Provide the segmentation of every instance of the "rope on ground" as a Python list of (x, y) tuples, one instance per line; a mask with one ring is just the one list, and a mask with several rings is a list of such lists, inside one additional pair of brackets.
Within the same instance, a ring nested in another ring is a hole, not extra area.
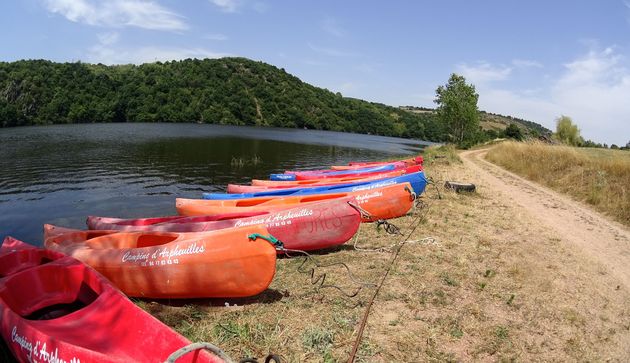
[[(393, 252), (396, 247), (400, 244), (397, 242), (387, 246), (375, 248), (369, 248), (359, 247), (355, 240), (354, 246), (355, 250), (362, 252), (378, 252), (382, 253), (385, 252), (389, 253)], [(410, 240), (405, 242), (405, 244), (435, 245), (439, 246), (440, 244), (438, 239), (432, 236), (428, 236), (419, 240)]]
[(429, 185), (433, 185), (435, 190), (436, 190), (438, 197), (438, 199), (442, 199), (442, 198), (439, 187), (438, 183), (431, 177), (427, 178), (427, 184)]
[[(352, 298), (358, 295), (363, 288), (370, 287), (376, 287), (376, 284), (359, 281), (354, 275), (349, 267), (345, 263), (339, 262), (328, 264), (319, 263), (316, 259), (305, 251), (282, 248), (278, 249), (284, 252), (287, 257), (291, 258), (290, 253), (298, 253), (304, 255), (304, 259), (297, 269), (298, 272), (309, 275), (311, 284), (316, 286), (316, 291), (327, 288), (335, 288), (347, 297)], [(349, 293), (339, 286), (334, 284), (326, 284), (327, 273), (326, 272), (319, 274), (315, 270), (334, 266), (341, 266), (345, 268), (347, 275), (354, 285), (358, 285), (357, 289), (353, 292)], [(306, 268), (303, 267), (309, 262), (313, 263), (316, 267)]]
[(228, 356), (218, 347), (210, 343), (202, 342), (190, 344), (179, 349), (174, 352), (166, 359), (165, 363), (174, 363), (180, 358), (185, 355), (194, 351), (201, 350), (203, 349), (208, 350), (221, 359), (226, 363), (233, 363), (233, 360)]
[(398, 257), (401, 249), (424, 219), (429, 212), (430, 206), (424, 210), (424, 213), (416, 217), (415, 224), (414, 226), (403, 240), (394, 247), (392, 256), (389, 261), (388, 266), (381, 280), (368, 303), (360, 325), (356, 340), (355, 340), (352, 351), (348, 360), (348, 363), (353, 363), (357, 354), (360, 343), (362, 340), (363, 335), (372, 306), (384, 283), (392, 268), (394, 263)]
[(355, 203), (350, 201), (346, 202), (352, 207), (356, 209), (360, 214), (362, 219), (366, 221), (373, 221), (375, 220), (371, 213), (366, 210)]

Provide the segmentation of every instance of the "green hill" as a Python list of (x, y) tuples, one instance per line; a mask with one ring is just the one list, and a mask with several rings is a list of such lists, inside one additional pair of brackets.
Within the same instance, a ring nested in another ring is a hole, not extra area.
[(445, 131), (431, 115), (416, 115), (397, 108), (350, 98), (310, 85), (274, 66), (242, 58), (221, 58), (223, 59), (188, 60), (146, 64), (110, 66), (81, 63), (57, 63), (41, 60), (0, 62), (0, 126), (9, 126), (66, 123), (118, 122), (193, 122), (238, 125), (254, 125), (331, 130), (405, 137), (436, 141), (446, 140)]
[[(480, 111), (480, 125), (482, 129), (487, 132), (491, 130), (498, 134), (505, 130), (512, 123), (516, 124), (522, 131), (525, 136), (536, 137), (541, 135), (550, 136), (552, 131), (537, 123), (512, 116), (507, 116), (484, 111)], [(400, 108), (416, 114), (433, 115), (435, 110), (431, 108), (410, 106), (401, 106)]]

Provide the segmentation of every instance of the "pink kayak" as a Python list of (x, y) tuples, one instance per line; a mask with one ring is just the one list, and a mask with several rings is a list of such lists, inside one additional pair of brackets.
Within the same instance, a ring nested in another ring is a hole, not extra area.
[(320, 202), (274, 212), (251, 212), (242, 214), (234, 213), (210, 216), (195, 216), (189, 217), (177, 216), (137, 219), (126, 219), (90, 216), (86, 220), (89, 229), (106, 230), (134, 231), (189, 232), (198, 232), (211, 231), (228, 228), (260, 224), (266, 225), (269, 233), (282, 242), (287, 249), (304, 250), (313, 250), (326, 248), (345, 243), (355, 234), (359, 227), (361, 220), (360, 213), (351, 205), (357, 202), (354, 198), (349, 197)]
[[(402, 162), (387, 162), (382, 164), (363, 166), (351, 166), (350, 169), (346, 170), (348, 172), (365, 173), (380, 172), (396, 170), (403, 169), (408, 165)], [(333, 173), (331, 174), (336, 174), (341, 170), (329, 169), (321, 169), (317, 170), (306, 170), (302, 171), (298, 170), (289, 170), (285, 171), (285, 174), (304, 175), (323, 175)], [(386, 170), (375, 170), (379, 167), (390, 167)], [(352, 175), (350, 174), (343, 174), (346, 175)], [(374, 170), (368, 170), (370, 169), (376, 169)]]
[[(396, 162), (402, 162), (408, 165), (408, 166), (415, 165), (422, 165), (424, 160), (423, 161), (423, 156), (419, 155), (416, 157), (399, 160)], [(359, 167), (372, 166), (379, 165), (385, 163), (389, 163), (387, 162), (380, 162), (376, 161), (378, 162), (352, 162), (348, 163), (348, 166), (353, 167)], [(337, 166), (342, 168), (345, 166)], [(331, 167), (334, 169), (335, 167), (336, 166)]]
[(325, 178), (305, 180), (268, 180), (252, 179), (251, 185), (258, 186), (275, 186), (284, 187), (290, 185), (299, 186), (297, 187), (315, 185), (313, 184), (334, 183), (341, 182), (348, 183), (355, 182), (362, 179), (370, 179), (374, 178), (377, 179), (400, 176), (410, 173), (417, 172), (422, 170), (422, 166), (413, 166), (407, 168), (384, 173), (380, 173), (375, 175), (360, 175), (347, 177), (347, 176), (331, 178)]
[[(13, 355), (21, 362), (164, 362), (174, 352), (190, 344), (189, 341), (134, 304), (99, 273), (75, 259), (52, 251), (35, 248), (8, 236), (0, 249), (0, 333)], [(220, 358), (207, 352), (194, 351), (183, 356), (178, 362), (225, 362)]]
[(252, 180), (252, 185), (246, 185), (228, 184), (227, 189), (227, 193), (247, 193), (295, 188), (308, 188), (315, 187), (358, 183), (375, 181), (421, 171), (422, 167), (418, 165), (390, 172), (366, 177), (354, 177), (335, 179), (337, 178), (331, 178), (319, 180), (281, 181), (276, 182), (263, 180)]

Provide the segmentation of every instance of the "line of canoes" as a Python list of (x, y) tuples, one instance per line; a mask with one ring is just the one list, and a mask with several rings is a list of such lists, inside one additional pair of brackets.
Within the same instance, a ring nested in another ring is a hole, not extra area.
[[(37, 249), (10, 237), (6, 238), (0, 250), (0, 327), (3, 338), (15, 356), (22, 361), (52, 361), (53, 355), (58, 362), (103, 361), (163, 361), (169, 354), (190, 342), (134, 305), (124, 296), (154, 298), (242, 297), (256, 295), (267, 289), (275, 274), (276, 255), (288, 250), (315, 250), (343, 244), (354, 236), (361, 223), (404, 216), (412, 208), (415, 198), (424, 191), (426, 185), (421, 156), (411, 159), (378, 163), (353, 163), (321, 170), (293, 171), (271, 175), (270, 180), (253, 180), (251, 185), (227, 185), (228, 194), (207, 193), (200, 199), (176, 199), (177, 216), (131, 219), (91, 216), (87, 218), (87, 230), (78, 230), (48, 225), (44, 226), (44, 249)], [(211, 362), (220, 360), (213, 354), (196, 352), (185, 355), (181, 361)], [(137, 339), (127, 335), (142, 336), (143, 341), (159, 340), (155, 347), (135, 346)], [(87, 337), (81, 331), (108, 334), (107, 338), (91, 335)]]

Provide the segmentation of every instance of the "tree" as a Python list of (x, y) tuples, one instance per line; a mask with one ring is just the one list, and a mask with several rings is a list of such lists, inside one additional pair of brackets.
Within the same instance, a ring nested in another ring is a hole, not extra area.
[(556, 133), (553, 134), (554, 138), (563, 143), (569, 145), (573, 146), (577, 146), (581, 144), (583, 140), (580, 135), (580, 131), (577, 125), (575, 125), (570, 117), (562, 115), (556, 119)]
[(520, 128), (514, 123), (510, 123), (510, 124), (505, 130), (505, 137), (510, 138), (518, 140), (522, 140), (523, 136)]
[(477, 107), (477, 103), (479, 95), (476, 93), (474, 85), (468, 85), (464, 77), (452, 73), (446, 85), (439, 86), (436, 91), (436, 99), (433, 101), (438, 105), (437, 110), (437, 116), (443, 124), (447, 127), (448, 131), (452, 136), (455, 142), (461, 144), (474, 138), (479, 126), (479, 112)]

